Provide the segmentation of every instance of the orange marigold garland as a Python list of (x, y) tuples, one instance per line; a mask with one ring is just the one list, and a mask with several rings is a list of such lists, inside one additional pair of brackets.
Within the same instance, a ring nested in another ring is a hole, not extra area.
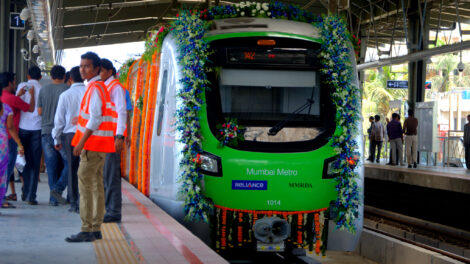
[(147, 68), (145, 81), (144, 88), (142, 92), (143, 100), (143, 105), (142, 112), (140, 118), (139, 140), (138, 161), (138, 172), (137, 170), (138, 176), (138, 188), (142, 193), (143, 191), (143, 176), (142, 172), (143, 156), (143, 145), (145, 133), (145, 116), (147, 111), (148, 91), (150, 72), (152, 62), (148, 62), (147, 64)]
[(211, 223), (213, 231), (212, 236), (213, 246), (219, 251), (224, 251), (237, 248), (256, 247), (256, 239), (252, 239), (253, 233), (252, 229), (256, 221), (264, 217), (273, 216), (277, 216), (287, 220), (291, 227), (291, 235), (287, 238), (287, 243), (291, 243), (296, 247), (301, 247), (312, 251), (315, 247), (315, 252), (320, 252), (320, 247), (324, 246), (322, 242), (322, 226), (320, 217), (328, 208), (306, 211), (261, 211), (233, 209), (215, 205), (215, 213), (212, 217)]
[(136, 87), (134, 95), (135, 100), (134, 101), (134, 110), (132, 124), (131, 144), (131, 148), (129, 178), (129, 182), (135, 186), (137, 182), (136, 171), (135, 164), (136, 166), (136, 149), (138, 141), (137, 134), (138, 136), (138, 120), (140, 117), (140, 110), (137, 106), (138, 101), (137, 98), (139, 99), (142, 88), (142, 83), (141, 81), (143, 68), (141, 67), (143, 62), (144, 61), (140, 60), (138, 66), (138, 70), (136, 83)]
[(149, 195), (150, 177), (149, 173), (150, 169), (150, 145), (152, 141), (153, 125), (155, 109), (156, 96), (157, 92), (157, 88), (155, 84), (158, 84), (159, 68), (158, 63), (159, 53), (155, 52), (152, 57), (152, 64), (151, 69), (149, 89), (149, 93), (147, 105), (147, 111), (145, 119), (145, 142), (148, 142), (142, 147), (144, 148), (143, 155), (143, 193), (148, 196)]

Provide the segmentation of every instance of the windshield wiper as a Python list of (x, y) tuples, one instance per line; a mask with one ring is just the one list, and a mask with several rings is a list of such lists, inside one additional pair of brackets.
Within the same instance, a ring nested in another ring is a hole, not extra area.
[(267, 134), (270, 136), (275, 136), (289, 121), (295, 118), (304, 110), (308, 107), (309, 107), (315, 102), (311, 99), (307, 99), (307, 102), (303, 105), (290, 114), (287, 118), (281, 121), (275, 125), (271, 128), (270, 129)]

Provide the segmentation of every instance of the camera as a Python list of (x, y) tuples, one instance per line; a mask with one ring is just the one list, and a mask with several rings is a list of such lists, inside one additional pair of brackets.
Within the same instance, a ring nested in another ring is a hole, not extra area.
[(22, 53), (22, 55), (26, 56), (28, 52), (27, 51), (26, 49), (22, 48), (20, 52)]
[(462, 62), (460, 62), (457, 66), (457, 68), (459, 72), (463, 72), (465, 68), (465, 64)]

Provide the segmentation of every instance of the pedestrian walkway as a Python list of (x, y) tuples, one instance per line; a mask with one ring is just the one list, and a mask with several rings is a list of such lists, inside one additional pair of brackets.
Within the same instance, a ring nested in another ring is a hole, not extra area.
[[(74, 264), (83, 263), (160, 263), (228, 263), (195, 236), (146, 197), (125, 181), (122, 182), (123, 194), (123, 214), (122, 223), (103, 224), (102, 228), (103, 238), (92, 243), (66, 243), (64, 238), (79, 231), (81, 224), (79, 214), (68, 212), (68, 206), (49, 207), (49, 191), (46, 174), (41, 174), (41, 181), (38, 187), (38, 199), (39, 205), (33, 206), (22, 201), (12, 202), (18, 208), (14, 209), (0, 209), (0, 235), (2, 242), (0, 249), (0, 264), (45, 263), (49, 264), (60, 263)], [(21, 190), (21, 183), (16, 183), (17, 190)]]

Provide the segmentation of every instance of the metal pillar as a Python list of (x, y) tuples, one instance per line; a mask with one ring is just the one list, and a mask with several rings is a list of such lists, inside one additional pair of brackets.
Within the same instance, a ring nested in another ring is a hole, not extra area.
[(9, 41), (9, 24), (10, 4), (10, 0), (2, 0), (0, 3), (0, 72), (8, 71), (9, 67), (9, 46), (10, 48)]
[[(408, 43), (409, 53), (412, 53), (425, 50), (429, 41), (429, 29), (428, 25), (430, 14), (430, 9), (425, 10), (421, 16), (424, 17), (425, 22), (421, 26), (420, 19), (420, 10), (424, 10), (424, 4), (419, 8), (420, 1), (410, 1), (410, 3), (407, 20), (408, 24)], [(411, 108), (414, 108), (416, 102), (420, 102), (424, 101), (424, 96), (426, 76), (426, 62), (427, 58), (422, 58), (422, 59), (415, 61), (409, 63), (408, 68), (409, 73), (408, 76), (409, 80), (408, 103)]]

